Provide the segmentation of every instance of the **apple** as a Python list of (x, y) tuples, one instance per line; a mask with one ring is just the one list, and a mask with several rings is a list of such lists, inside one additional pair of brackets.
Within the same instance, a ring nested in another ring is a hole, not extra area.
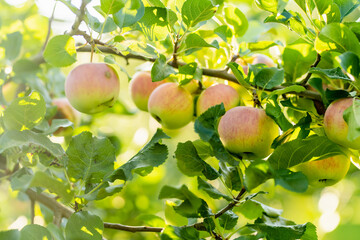
[(348, 126), (343, 117), (344, 110), (350, 107), (353, 103), (353, 101), (359, 101), (352, 98), (345, 98), (336, 100), (329, 105), (325, 112), (324, 119), (324, 129), (327, 136), (330, 140), (340, 145), (345, 147), (360, 150), (360, 137), (359, 137), (353, 141), (348, 140), (347, 136), (348, 134)]
[(210, 87), (206, 89), (200, 94), (196, 104), (196, 110), (197, 116), (199, 116), (209, 108), (216, 105), (223, 103), (226, 111), (234, 107), (238, 106), (240, 102), (240, 98), (239, 94), (235, 89), (228, 85), (222, 84), (218, 84)]
[(92, 114), (100, 112), (112, 106), (118, 98), (120, 88), (120, 84), (118, 76), (115, 70), (110, 66), (104, 63), (87, 63), (78, 66), (71, 71), (66, 80), (65, 85), (65, 94), (72, 106), (79, 111), (88, 114)]
[[(80, 120), (80, 114), (76, 109), (72, 107), (67, 98), (58, 98), (52, 100), (52, 104), (56, 106), (57, 107), (57, 111), (53, 118), (49, 120), (49, 124), (51, 124), (52, 120), (55, 119), (67, 119), (73, 123), (75, 127), (79, 124)], [(56, 136), (64, 136), (69, 135), (72, 133), (73, 129), (72, 127), (65, 127), (67, 128), (60, 127), (58, 130), (53, 133)]]
[(242, 67), (243, 69), (244, 74), (246, 75), (248, 74), (248, 70), (247, 61), (241, 58), (237, 58), (235, 61), (235, 63), (236, 63)]
[(276, 67), (276, 65), (272, 59), (266, 55), (262, 54), (255, 54), (252, 56), (252, 60), (251, 64), (259, 64), (261, 63), (267, 65), (269, 67)]
[(337, 156), (330, 157), (325, 159), (305, 162), (298, 165), (293, 168), (297, 171), (301, 171), (308, 179), (310, 185), (316, 187), (323, 187), (332, 185), (336, 183), (345, 177), (349, 169), (350, 165), (350, 160), (347, 156), (343, 155), (335, 155)]
[(151, 115), (165, 128), (170, 129), (175, 129), (180, 128), (188, 124), (192, 120), (194, 112), (194, 108), (193, 99), (192, 95), (186, 90), (182, 87), (175, 83), (164, 83), (155, 89), (151, 94), (149, 98), (148, 105), (148, 110)]
[(152, 81), (150, 72), (137, 72), (133, 77), (130, 83), (130, 91), (131, 97), (137, 108), (143, 111), (147, 111), (148, 109), (148, 100), (150, 95), (153, 91), (156, 88), (167, 81), (164, 80), (156, 82)]
[(252, 107), (240, 106), (228, 110), (220, 120), (218, 127), (218, 132), (221, 140), (225, 148), (229, 151), (244, 157), (255, 158), (265, 158), (272, 152), (271, 145), (273, 141), (279, 134), (279, 126), (268, 116), (267, 116), (264, 110)]

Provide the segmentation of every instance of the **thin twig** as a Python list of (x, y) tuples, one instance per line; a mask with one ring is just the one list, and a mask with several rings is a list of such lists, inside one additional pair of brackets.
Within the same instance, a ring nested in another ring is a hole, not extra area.
[(121, 230), (122, 230), (130, 232), (162, 232), (164, 228), (158, 227), (139, 226), (131, 226), (119, 224), (111, 223), (106, 223), (105, 221), (104, 226), (106, 228), (114, 229)]
[(71, 35), (75, 35), (74, 32), (77, 32), (81, 23), (84, 19), (86, 6), (89, 2), (88, 0), (82, 0), (82, 2), (78, 13), (77, 14), (74, 24), (72, 26), (72, 30), (67, 34)]
[(42, 52), (44, 51), (49, 40), (51, 33), (51, 28), (54, 17), (56, 7), (57, 3), (57, 0), (54, 5), (52, 13), (50, 19), (49, 17), (48, 27), (47, 34), (42, 48)]
[(34, 224), (35, 216), (35, 200), (31, 199), (30, 202), (30, 212), (31, 220), (31, 224)]
[[(306, 76), (300, 83), (302, 86), (305, 86), (310, 78), (312, 74), (313, 73), (309, 72), (308, 73)], [(321, 56), (318, 52), (317, 55), (317, 57), (315, 61), (310, 67), (310, 69), (317, 66), (321, 60)]]

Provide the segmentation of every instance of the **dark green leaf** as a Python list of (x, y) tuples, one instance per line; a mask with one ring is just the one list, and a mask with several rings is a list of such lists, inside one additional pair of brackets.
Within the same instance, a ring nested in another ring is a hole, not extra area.
[(218, 27), (214, 30), (214, 33), (218, 35), (224, 42), (228, 42), (232, 37), (233, 35), (231, 30), (227, 25), (223, 25)]
[(267, 161), (259, 160), (257, 161), (251, 162), (251, 163), (245, 170), (245, 178), (244, 183), (245, 185), (247, 190), (250, 191), (263, 183), (272, 177), (272, 175), (269, 169), (269, 164)]
[(216, 9), (209, 0), (200, 0), (202, 1), (194, 0), (186, 0), (183, 5), (181, 11), (182, 17), (184, 22), (189, 28), (194, 26), (199, 23), (210, 19), (215, 15)]
[(117, 27), (114, 21), (111, 17), (108, 17), (107, 16), (105, 24), (104, 22), (100, 22), (97, 18), (92, 16), (93, 15), (88, 14), (89, 22), (89, 26), (95, 31), (99, 33), (106, 33), (114, 31)]
[(258, 86), (265, 89), (271, 89), (275, 87), (280, 85), (284, 80), (284, 70), (282, 69), (278, 69), (274, 67), (270, 68), (266, 68), (262, 69), (255, 75), (254, 79), (254, 83)]
[(63, 67), (68, 66), (76, 62), (76, 52), (75, 41), (71, 36), (67, 35), (59, 35), (50, 39), (44, 51), (43, 55), (46, 62), (56, 67)]
[(161, 129), (158, 129), (152, 138), (140, 151), (127, 162), (123, 165), (114, 171), (108, 179), (112, 182), (116, 180), (116, 179), (120, 179), (126, 181), (131, 180), (134, 173), (144, 176), (148, 174), (152, 171), (154, 167), (157, 167), (164, 163), (168, 155), (168, 151), (167, 146), (161, 143), (161, 139), (171, 138), (165, 134)]
[(356, 78), (358, 78), (360, 73), (360, 60), (358, 56), (352, 52), (345, 52), (339, 56), (341, 66), (344, 70), (352, 75)]
[(350, 14), (353, 11), (359, 6), (359, 1), (355, 0), (334, 0), (334, 3), (339, 7), (341, 15), (341, 20), (346, 16)]
[(324, 75), (331, 79), (337, 79), (350, 80), (350, 78), (343, 73), (340, 67), (335, 68), (331, 69), (323, 69), (316, 67), (309, 69), (310, 74), (311, 73), (316, 73), (322, 75)]
[(318, 160), (341, 154), (344, 155), (344, 153), (340, 146), (330, 141), (327, 137), (323, 136), (318, 136), (314, 135), (304, 139), (298, 139), (285, 143), (278, 147), (277, 147), (268, 160), (274, 169), (286, 169), (301, 163), (309, 161), (311, 159)]
[(274, 175), (275, 181), (275, 185), (279, 185), (290, 191), (301, 193), (306, 191), (308, 187), (308, 181), (306, 176), (300, 172), (293, 172), (287, 169), (280, 169), (275, 171)]
[(74, 178), (76, 180), (81, 179), (88, 183), (97, 183), (101, 182), (103, 178), (113, 171), (115, 158), (115, 150), (113, 146), (109, 140), (105, 138), (101, 138), (93, 137), (91, 132), (83, 132), (82, 133), (72, 138), (72, 139), (66, 151), (69, 159), (67, 166), (67, 172), (70, 178)]
[(175, 70), (170, 66), (167, 63), (166, 58), (164, 55), (160, 55), (160, 57), (156, 59), (151, 70), (151, 77), (152, 81), (157, 82), (155, 81), (160, 81), (168, 77), (172, 74), (176, 74)]
[(0, 231), (0, 239), (19, 240), (20, 240), (20, 232), (17, 230), (8, 230), (6, 231)]
[(273, 95), (268, 98), (268, 99), (265, 110), (267, 115), (271, 117), (280, 127), (282, 131), (285, 131), (289, 129), (293, 126), (285, 116), (283, 112), (283, 109), (279, 106), (277, 98), (279, 97), (277, 95)]
[(226, 186), (233, 190), (239, 191), (242, 189), (243, 185), (242, 184), (242, 180), (239, 171), (236, 167), (227, 167), (225, 163), (221, 162), (220, 161), (219, 167), (220, 165), (220, 169), (219, 171), (222, 175), (224, 179)]
[(199, 233), (195, 228), (191, 227), (183, 227), (167, 226), (161, 234), (160, 237), (161, 240), (195, 240), (199, 239)]
[(210, 184), (203, 180), (203, 179), (199, 177), (197, 178), (198, 184), (198, 189), (201, 190), (205, 191), (209, 196), (215, 199), (223, 198), (229, 201), (233, 200), (232, 199), (232, 197), (230, 197), (227, 195), (222, 193)]
[(86, 211), (82, 211), (80, 212), (76, 212), (70, 216), (66, 225), (65, 229), (66, 239), (69, 240), (101, 240), (104, 227), (103, 220), (102, 222), (101, 218)]
[(271, 92), (270, 96), (274, 95), (278, 95), (279, 96), (286, 93), (299, 93), (307, 90), (306, 89), (306, 88), (302, 86), (298, 85), (293, 85), (286, 87), (283, 89), (279, 89)]
[(239, 217), (232, 211), (230, 210), (228, 211), (227, 211), (219, 217), (219, 222), (220, 226), (224, 228), (225, 230), (229, 230), (233, 229), (236, 225)]
[(96, 200), (100, 200), (105, 198), (109, 196), (113, 196), (114, 194), (118, 193), (123, 189), (123, 185), (117, 185), (109, 186), (111, 185), (107, 182), (105, 182), (101, 187), (94, 191), (90, 191), (89, 193), (82, 196), (79, 196), (89, 201)]

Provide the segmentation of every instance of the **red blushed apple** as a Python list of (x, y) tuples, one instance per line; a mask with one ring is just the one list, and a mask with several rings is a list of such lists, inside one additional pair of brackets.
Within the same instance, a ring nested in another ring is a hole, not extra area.
[(210, 87), (204, 90), (199, 96), (198, 101), (197, 99), (196, 110), (197, 116), (199, 116), (209, 108), (216, 105), (223, 103), (226, 111), (234, 107), (238, 106), (240, 102), (240, 98), (239, 94), (235, 89), (228, 85), (222, 84), (218, 84)]
[(354, 101), (359, 101), (352, 98), (342, 98), (344, 99), (339, 99), (331, 103), (326, 110), (324, 117), (324, 129), (327, 136), (330, 140), (338, 144), (348, 148), (356, 149), (360, 149), (360, 137), (353, 141), (349, 141), (347, 137), (348, 133), (348, 124), (344, 121), (343, 116), (344, 111), (352, 105)]
[(148, 110), (151, 115), (165, 128), (170, 129), (175, 129), (180, 128), (188, 124), (192, 120), (194, 112), (193, 99), (192, 95), (188, 91), (181, 87), (176, 83), (164, 83), (155, 89), (151, 94), (149, 98), (148, 105)]
[(156, 82), (152, 81), (150, 72), (137, 72), (133, 77), (130, 83), (130, 89), (131, 97), (133, 101), (137, 107), (138, 108), (143, 111), (148, 111), (148, 100), (150, 95), (153, 91), (156, 88), (167, 81), (164, 80)]
[(264, 110), (251, 107), (239, 106), (228, 110), (220, 120), (218, 127), (218, 132), (221, 140), (226, 149), (231, 152), (251, 159), (256, 158), (265, 158), (272, 152), (271, 145), (273, 141), (279, 134), (279, 126), (268, 116), (267, 116)]
[(332, 185), (336, 183), (345, 177), (349, 169), (350, 165), (350, 160), (347, 156), (342, 155), (338, 155), (324, 159), (302, 163), (293, 168), (297, 171), (301, 171), (308, 179), (310, 185), (316, 187), (323, 187)]
[(92, 114), (100, 112), (112, 106), (118, 98), (120, 87), (120, 83), (116, 71), (110, 66), (104, 63), (87, 63), (78, 66), (71, 71), (66, 80), (65, 85), (65, 94), (72, 106), (79, 111), (88, 114)]
[[(57, 107), (57, 111), (53, 118), (49, 121), (49, 125), (53, 119), (67, 119), (73, 123), (75, 127), (79, 124), (80, 118), (80, 114), (77, 110), (72, 107), (67, 98), (60, 98), (56, 99), (53, 99), (52, 103)], [(66, 128), (60, 127), (58, 130), (53, 133), (56, 136), (64, 136), (69, 135), (72, 133), (73, 129), (72, 127), (68, 127)]]

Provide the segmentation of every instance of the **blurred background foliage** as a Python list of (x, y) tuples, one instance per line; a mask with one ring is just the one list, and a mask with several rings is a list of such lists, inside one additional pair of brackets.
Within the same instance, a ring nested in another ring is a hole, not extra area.
[[(309, 188), (306, 193), (298, 194), (274, 186), (273, 179), (253, 191), (263, 190), (269, 193), (259, 197), (260, 201), (274, 208), (283, 209), (283, 217), (290, 219), (300, 224), (310, 221), (316, 225), (318, 233), (320, 239), (333, 240), (341, 239), (352, 240), (359, 240), (360, 230), (360, 174), (353, 165), (345, 179), (334, 186), (321, 189)], [(129, 225), (140, 225), (163, 226), (162, 220), (155, 217), (166, 219), (167, 223), (180, 223), (185, 220), (170, 208), (171, 202), (158, 199), (160, 189), (165, 185), (178, 186), (185, 184), (199, 197), (207, 198), (204, 192), (197, 190), (196, 178), (185, 177), (178, 169), (175, 160), (171, 154), (175, 151), (177, 142), (197, 139), (192, 123), (182, 129), (166, 132), (173, 139), (163, 141), (169, 146), (170, 155), (166, 163), (157, 168), (149, 175), (145, 177), (136, 176), (120, 193), (100, 201), (93, 202), (87, 207), (106, 222), (114, 222)], [(112, 109), (107, 112), (92, 116), (82, 115), (82, 125), (74, 130), (74, 135), (88, 129), (96, 135), (112, 137), (118, 146), (117, 166), (121, 165), (137, 153), (155, 132), (159, 125), (148, 113), (139, 111), (131, 101), (128, 88), (128, 76), (124, 73), (119, 71), (121, 82), (121, 90), (119, 103)], [(48, 19), (51, 15), (55, 1), (51, 0), (0, 0), (0, 38), (8, 34), (18, 31), (23, 34), (21, 53), (24, 57), (36, 55), (41, 49), (45, 40), (48, 26)], [(262, 23), (268, 14), (257, 7), (253, 0), (231, 0), (247, 17), (249, 26), (245, 35), (236, 40), (241, 44), (258, 41), (270, 41), (279, 42), (283, 44), (264, 52), (270, 55), (281, 64), (280, 56), (285, 46), (292, 43), (298, 39), (298, 35), (288, 30), (285, 26), (271, 23), (267, 24)], [(0, 230), (15, 228), (20, 228), (30, 222), (30, 202), (25, 195), (15, 191), (11, 191), (8, 181), (1, 181), (0, 190)], [(45, 64), (42, 72), (43, 76), (37, 76), (42, 79), (52, 98), (64, 96), (64, 81), (66, 74), (75, 66), (59, 69), (47, 69)], [(61, 2), (57, 2), (52, 29), (54, 34), (63, 33), (71, 28), (75, 15), (64, 6)], [(132, 233), (106, 229), (105, 236), (109, 239), (132, 239), (137, 240), (158, 239), (158, 235), (153, 233)], [(215, 52), (209, 49), (196, 52), (196, 55), (204, 54), (209, 58), (204, 60), (204, 66), (217, 68), (226, 64), (228, 59), (223, 56), (217, 56)], [(124, 59), (117, 58), (115, 62), (125, 68), (131, 77), (137, 70), (149, 69), (149, 65), (141, 61), (130, 60), (128, 65)], [(37, 204), (35, 209), (36, 213), (35, 223), (41, 224), (52, 222), (51, 211)], [(209, 202), (211, 209), (220, 209), (225, 205), (224, 200), (214, 200)], [(78, 64), (90, 61), (90, 55), (86, 53), (78, 53)], [(0, 67), (6, 67), (7, 63), (4, 59), (4, 48), (0, 48)], [(360, 13), (356, 10), (348, 17), (355, 21)], [(103, 61), (104, 56), (96, 55), (94, 61)], [(60, 137), (52, 140), (62, 143), (66, 142), (64, 138)], [(238, 222), (244, 224), (248, 221), (243, 216)], [(80, 1), (71, 1), (74, 5), (79, 6)], [(91, 5), (98, 5), (99, 1), (93, 0)], [(291, 0), (288, 5), (296, 7)], [(212, 61), (208, 59), (219, 59), (219, 61)], [(218, 79), (207, 79), (212, 82)]]

